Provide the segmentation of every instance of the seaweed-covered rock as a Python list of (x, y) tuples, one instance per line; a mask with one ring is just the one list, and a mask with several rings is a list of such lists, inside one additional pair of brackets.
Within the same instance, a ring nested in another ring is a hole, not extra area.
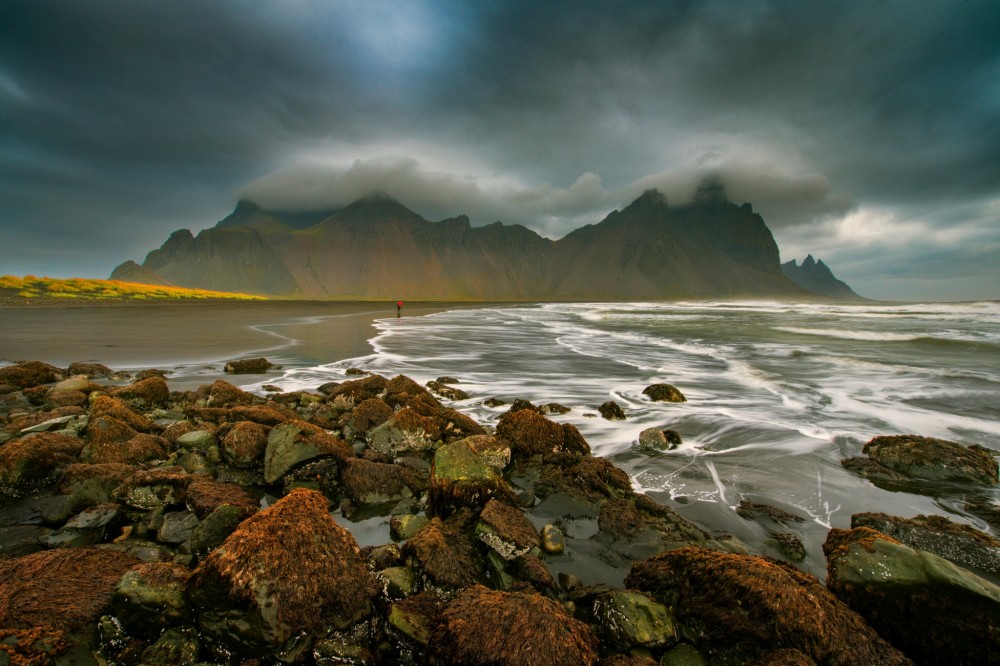
[(946, 440), (912, 435), (877, 436), (865, 444), (862, 451), (877, 463), (909, 478), (932, 481), (968, 482), (987, 485), (998, 485), (998, 461), (988, 453)]
[(447, 591), (460, 589), (476, 583), (481, 566), (475, 546), (461, 521), (450, 521), (446, 523), (435, 517), (403, 545), (402, 553), (410, 565), (421, 575), (421, 587), (442, 589)]
[(530, 520), (518, 509), (492, 498), (485, 506), (480, 514), (476, 529), (476, 537), (506, 560), (513, 560), (539, 546), (539, 537)]
[(640, 447), (652, 451), (662, 451), (676, 449), (681, 443), (681, 439), (679, 434), (673, 430), (666, 430), (658, 428), (647, 428), (640, 432), (638, 439)]
[(184, 503), (187, 487), (194, 478), (179, 466), (137, 471), (124, 481), (114, 492), (115, 497), (132, 507), (145, 510), (158, 509)]
[(603, 403), (598, 409), (598, 410), (602, 417), (608, 420), (625, 420), (626, 416), (623, 410), (619, 404), (613, 400)]
[(184, 566), (166, 562), (141, 563), (124, 574), (116, 585), (112, 598), (112, 612), (132, 635), (151, 637), (159, 634), (165, 623), (178, 623), (187, 617), (187, 585), (192, 572)]
[(782, 525), (787, 525), (791, 523), (802, 523), (806, 520), (803, 517), (793, 514), (780, 508), (769, 504), (754, 502), (747, 499), (742, 499), (737, 506), (736, 511), (739, 516), (746, 520), (757, 520), (770, 521)]
[(912, 548), (929, 552), (959, 564), (1000, 575), (1000, 540), (968, 525), (957, 523), (939, 515), (919, 515), (911, 519), (902, 518), (880, 513), (860, 513), (852, 516), (851, 526), (875, 529)]
[(460, 440), (470, 447), (473, 451), (482, 457), (485, 462), (502, 473), (511, 461), (510, 443), (496, 436), (483, 434), (470, 436)]
[(648, 385), (642, 392), (645, 395), (655, 402), (673, 402), (675, 403), (686, 402), (686, 398), (681, 391), (672, 385), (663, 383)]
[(32, 434), (9, 442), (0, 447), (0, 495), (21, 496), (54, 480), (56, 472), (61, 468), (76, 462), (85, 443), (80, 439), (55, 433), (44, 432)]
[(208, 638), (241, 655), (259, 657), (277, 650), (297, 634), (320, 632), (329, 627), (346, 628), (370, 614), (374, 586), (354, 538), (332, 519), (325, 496), (315, 491), (296, 489), (271, 506), (248, 519), (219, 547), (210, 553), (195, 571), (189, 590), (198, 614), (199, 627)]
[(90, 415), (92, 419), (105, 416), (114, 418), (124, 423), (137, 432), (149, 432), (153, 429), (153, 425), (149, 418), (132, 410), (124, 400), (106, 395), (100, 395), (92, 400), (90, 406)]
[(428, 512), (432, 515), (448, 515), (460, 507), (481, 508), (492, 498), (502, 499), (511, 504), (517, 504), (514, 494), (496, 469), (489, 465), (464, 442), (460, 441), (441, 446), (435, 453), (428, 492)]
[(437, 596), (430, 593), (420, 593), (392, 604), (387, 615), (387, 622), (390, 632), (397, 636), (401, 636), (406, 641), (423, 649), (429, 644), (434, 630), (439, 623), (444, 604)]
[(265, 373), (271, 368), (275, 366), (265, 358), (256, 358), (252, 359), (246, 359), (232, 360), (227, 362), (224, 367), (225, 372), (229, 374), (260, 374)]
[(82, 450), (81, 461), (92, 463), (113, 463), (134, 464), (167, 459), (169, 452), (170, 444), (165, 438), (145, 433), (138, 433), (124, 441), (117, 441), (113, 439), (94, 439)]
[(156, 641), (142, 652), (141, 659), (142, 666), (173, 666), (181, 664), (194, 664), (199, 654), (200, 647), (197, 630), (193, 627), (172, 627), (163, 632)]
[(383, 399), (391, 406), (396, 409), (407, 407), (424, 416), (435, 416), (442, 408), (441, 404), (433, 397), (429, 391), (405, 375), (398, 375), (387, 382)]
[(394, 413), (382, 423), (368, 432), (369, 447), (387, 456), (395, 456), (426, 451), (433, 448), (440, 435), (440, 429), (436, 427), (432, 420), (409, 408), (403, 408)]
[(64, 371), (54, 366), (37, 361), (31, 361), (0, 368), (0, 393), (5, 393), (55, 382), (64, 378)]
[(598, 662), (597, 639), (587, 625), (569, 616), (557, 602), (537, 594), (492, 591), (482, 586), (476, 586), (460, 592), (446, 607), (431, 642), (431, 648), (436, 658), (443, 664), (506, 666), (590, 666)]
[(88, 423), (84, 435), (91, 448), (99, 448), (108, 444), (122, 444), (133, 438), (139, 433), (124, 422), (109, 416), (102, 416), (91, 419)]
[(992, 661), (1000, 651), (1000, 588), (934, 554), (910, 548), (881, 533), (865, 527), (848, 530), (831, 529), (824, 547), (828, 560), (827, 585), (836, 595), (864, 617), (873, 628), (919, 663), (981, 664)]
[(169, 400), (169, 388), (163, 378), (154, 376), (137, 381), (129, 385), (111, 390), (109, 394), (141, 409), (150, 409), (166, 406)]
[(393, 410), (385, 402), (377, 398), (369, 398), (356, 405), (352, 410), (341, 417), (340, 424), (345, 436), (349, 438), (363, 438), (374, 428), (383, 424), (393, 416)]
[(345, 461), (341, 474), (341, 484), (345, 493), (350, 499), (359, 504), (373, 504), (399, 501), (413, 495), (412, 491), (407, 484), (409, 475), (403, 466), (373, 462), (359, 458)]
[(600, 530), (599, 537), (607, 543), (610, 548), (628, 559), (641, 559), (672, 548), (706, 545), (709, 535), (671, 509), (643, 495), (634, 495), (626, 498), (610, 498), (601, 503), (598, 523)]
[(305, 462), (323, 457), (331, 457), (341, 462), (354, 457), (354, 452), (344, 441), (337, 438), (318, 427), (302, 421), (291, 421), (274, 427), (270, 432), (264, 458), (264, 480), (268, 483), (275, 483), (295, 467)]
[(73, 362), (68, 367), (66, 373), (69, 376), (82, 376), (88, 379), (99, 378), (113, 378), (123, 373), (117, 373), (110, 368), (100, 363), (84, 362)]
[(221, 441), (221, 450), (223, 458), (228, 464), (238, 468), (253, 468), (262, 462), (267, 445), (270, 427), (251, 421), (241, 421), (234, 424), (227, 429)]
[(591, 454), (589, 446), (575, 427), (569, 424), (559, 424), (530, 409), (523, 409), (505, 413), (497, 425), (497, 435), (509, 441), (514, 458), (528, 458), (538, 455), (546, 462), (559, 462)]
[(71, 506), (79, 510), (88, 506), (111, 502), (114, 496), (114, 491), (136, 470), (131, 466), (118, 463), (90, 464), (84, 463), (75, 463), (65, 468), (57, 486), (59, 492), (72, 498)]
[(7, 560), (0, 560), (0, 627), (19, 629), (46, 627), (60, 631), (69, 631), (96, 620), (105, 610), (122, 575), (128, 570), (140, 564), (139, 560), (127, 554), (109, 549), (74, 548), (45, 551)]
[(265, 405), (243, 405), (234, 407), (225, 411), (223, 418), (226, 422), (235, 423), (247, 421), (269, 426), (277, 425), (297, 418), (296, 413), (280, 404), (272, 402)]
[(669, 551), (635, 564), (625, 582), (627, 587), (642, 590), (673, 609), (676, 617), (709, 660), (724, 663), (748, 663), (772, 650), (786, 647), (799, 650), (817, 662), (842, 665), (909, 664), (909, 660), (875, 633), (862, 618), (839, 600), (814, 577), (803, 573), (788, 564), (762, 557), (728, 554), (695, 547)]
[(203, 518), (223, 505), (230, 505), (241, 509), (246, 516), (257, 510), (258, 502), (237, 484), (218, 482), (205, 477), (194, 477), (186, 489), (185, 500), (187, 507), (196, 514), (199, 518)]
[(678, 641), (678, 631), (672, 612), (665, 606), (653, 600), (643, 593), (625, 590), (614, 590), (598, 595), (595, 600), (592, 611), (595, 622), (602, 637), (620, 650), (627, 651), (637, 647), (644, 648), (668, 647)]
[(357, 404), (367, 399), (380, 397), (386, 389), (387, 379), (377, 374), (355, 380), (349, 380), (341, 383), (325, 392), (331, 402), (339, 398), (350, 400), (352, 404)]
[(466, 400), (470, 398), (469, 394), (462, 390), (449, 386), (442, 382), (438, 381), (431, 381), (426, 384), (428, 389), (437, 395), (446, 399), (455, 401)]
[(472, 419), (464, 414), (453, 409), (443, 408), (438, 413), (434, 419), (437, 423), (442, 441), (451, 442), (475, 436), (487, 435), (487, 431)]
[(208, 387), (205, 402), (206, 406), (220, 408), (252, 405), (261, 401), (258, 397), (243, 390), (223, 380), (217, 380)]

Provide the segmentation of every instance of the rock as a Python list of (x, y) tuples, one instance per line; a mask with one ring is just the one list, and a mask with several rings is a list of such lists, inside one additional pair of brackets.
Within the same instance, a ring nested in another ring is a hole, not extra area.
[(674, 385), (660, 383), (648, 386), (641, 392), (645, 395), (649, 397), (651, 401), (658, 402), (671, 402), (675, 403), (686, 402), (685, 396)]
[(223, 544), (208, 555), (195, 571), (189, 589), (194, 606), (197, 610), (199, 627), (208, 639), (246, 657), (260, 657), (276, 652), (292, 638), (302, 633), (316, 635), (331, 627), (345, 629), (370, 614), (374, 586), (354, 538), (332, 519), (325, 496), (315, 491), (298, 489), (243, 522)]
[(771, 651), (754, 661), (750, 666), (817, 666), (816, 662), (800, 651), (788, 648)]
[(538, 408), (538, 412), (544, 415), (553, 414), (565, 414), (570, 412), (572, 408), (556, 403), (547, 403), (539, 406)]
[(0, 368), (0, 393), (6, 393), (21, 389), (33, 387), (60, 381), (64, 376), (64, 371), (54, 366), (37, 361), (31, 361)]
[(996, 530), (1000, 531), (1000, 506), (981, 498), (974, 498), (964, 504), (964, 509), (969, 512), (983, 519)]
[(432, 449), (440, 433), (435, 431), (433, 423), (427, 418), (408, 408), (403, 408), (393, 414), (383, 423), (369, 431), (368, 436), (369, 446), (382, 454), (393, 457), (410, 453), (418, 453)]
[(590, 455), (590, 447), (576, 428), (569, 424), (557, 424), (538, 413), (528, 409), (505, 413), (497, 425), (497, 435), (511, 442), (512, 455), (516, 459), (523, 459), (538, 455), (546, 462), (562, 462)]
[(187, 596), (187, 585), (192, 572), (181, 565), (164, 562), (138, 564), (123, 575), (114, 590), (111, 603), (113, 613), (130, 634), (146, 638), (155, 637), (162, 629), (164, 623), (172, 624), (184, 620), (188, 615)]
[(746, 520), (759, 520), (763, 518), (778, 524), (785, 525), (792, 523), (803, 523), (805, 519), (800, 516), (793, 514), (778, 507), (763, 503), (757, 503), (747, 499), (742, 499), (737, 506), (736, 511), (739, 516)]
[(270, 432), (264, 458), (264, 482), (271, 484), (275, 483), (296, 466), (308, 461), (323, 457), (331, 457), (340, 462), (355, 457), (354, 451), (344, 442), (315, 426), (301, 421), (292, 421), (274, 427)]
[(501, 399), (493, 397), (486, 400), (482, 403), (485, 407), (495, 408), (504, 406), (508, 404), (507, 402)]
[(33, 553), (41, 549), (40, 539), (50, 534), (51, 530), (38, 525), (12, 525), (0, 527), (0, 559), (14, 558)]
[(481, 456), (486, 463), (501, 473), (506, 469), (511, 460), (510, 444), (506, 440), (490, 435), (474, 435), (461, 440), (476, 453)]
[(33, 433), (0, 446), (0, 496), (19, 497), (54, 481), (56, 473), (60, 468), (75, 463), (85, 443), (79, 439), (54, 433)]
[(246, 517), (257, 510), (259, 503), (240, 486), (232, 483), (217, 482), (205, 477), (198, 476), (192, 479), (185, 492), (185, 500), (187, 507), (200, 518), (204, 517), (224, 505), (230, 505), (240, 509)]
[(166, 512), (163, 517), (163, 522), (157, 533), (157, 539), (161, 542), (175, 544), (179, 544), (183, 543), (191, 538), (199, 522), (198, 517), (192, 512), (188, 511)]
[(799, 562), (805, 559), (807, 553), (804, 545), (798, 537), (792, 534), (786, 532), (768, 531), (769, 538), (767, 542), (786, 558), (794, 562)]
[(456, 441), (470, 437), (487, 435), (486, 429), (481, 426), (469, 417), (453, 409), (444, 408), (439, 411), (437, 416), (434, 420), (440, 425), (440, 437), (445, 443)]
[(111, 549), (75, 548), (45, 551), (7, 560), (0, 560), (0, 627), (19, 629), (46, 627), (59, 631), (71, 631), (98, 619), (110, 602), (115, 588), (124, 573), (141, 562), (131, 556)]
[(164, 437), (143, 433), (137, 433), (126, 441), (104, 440), (96, 438), (83, 449), (80, 460), (90, 463), (120, 463), (129, 465), (164, 460), (169, 456), (170, 443)]
[(842, 467), (872, 481), (876, 485), (893, 491), (909, 480), (908, 476), (884, 466), (869, 458), (860, 456), (841, 460)]
[(340, 418), (339, 424), (347, 438), (364, 438), (374, 428), (383, 424), (393, 416), (393, 410), (385, 402), (377, 398), (370, 398), (361, 402)]
[(544, 525), (541, 531), (540, 547), (546, 553), (555, 555), (562, 553), (565, 547), (565, 538), (563, 532), (555, 525), (549, 523)]
[(393, 516), (390, 520), (390, 535), (393, 540), (404, 541), (413, 537), (430, 520), (425, 516), (421, 515), (403, 514), (405, 515)]
[(439, 624), (441, 613), (444, 607), (443, 602), (433, 594), (427, 593), (421, 593), (406, 599), (393, 603), (389, 610), (387, 620), (389, 630), (394, 636), (402, 637), (403, 641), (417, 646), (421, 650), (427, 647), (430, 642), (434, 628)]
[(911, 519), (902, 518), (879, 513), (860, 513), (852, 516), (851, 527), (868, 527), (887, 535), (913, 549), (927, 551), (961, 565), (1000, 575), (1000, 540), (970, 526), (954, 522), (942, 516), (932, 515), (919, 515)]
[(604, 500), (601, 504), (598, 524), (600, 531), (599, 537), (613, 550), (629, 560), (642, 559), (669, 549), (685, 546), (704, 546), (708, 541), (709, 535), (670, 509), (643, 495), (633, 495), (632, 497), (620, 498), (615, 497)]
[(233, 385), (223, 380), (217, 380), (208, 387), (205, 402), (206, 406), (219, 408), (243, 406), (247, 406), (255, 404), (261, 400), (255, 396), (240, 389)]
[(114, 496), (114, 490), (136, 471), (131, 466), (117, 463), (97, 464), (76, 463), (65, 468), (57, 486), (59, 492), (71, 497), (70, 505), (79, 509), (89, 506), (111, 502)]
[(872, 627), (918, 663), (943, 663), (968, 664), (989, 663), (1000, 650), (1000, 588), (934, 554), (910, 548), (881, 533), (865, 527), (848, 530), (831, 529), (824, 546), (828, 561), (827, 586), (840, 598), (867, 620)]
[(477, 538), (506, 560), (513, 560), (527, 553), (532, 549), (539, 547), (539, 537), (529, 519), (518, 509), (492, 498), (481, 511), (475, 531)]
[(597, 639), (587, 625), (569, 616), (557, 602), (537, 594), (492, 591), (482, 586), (476, 586), (460, 592), (447, 606), (429, 644), (434, 656), (441, 664), (476, 666), (592, 666), (598, 662)]
[(614, 401), (607, 401), (600, 406), (598, 410), (602, 417), (608, 420), (625, 420), (626, 416), (620, 405)]
[(192, 532), (189, 540), (191, 553), (198, 559), (204, 559), (206, 555), (223, 543), (242, 521), (247, 517), (248, 513), (245, 507), (222, 504), (200, 521)]
[(92, 400), (90, 406), (90, 418), (95, 419), (102, 416), (111, 417), (126, 424), (135, 431), (147, 433), (153, 430), (153, 425), (149, 418), (132, 410), (123, 400), (102, 394)]
[(681, 442), (680, 436), (674, 430), (664, 430), (656, 428), (649, 428), (640, 432), (638, 440), (641, 448), (659, 451), (672, 450), (677, 448)]
[(89, 420), (84, 434), (90, 449), (99, 449), (110, 444), (123, 444), (134, 437), (139, 433), (120, 420), (107, 416), (103, 416)]
[(160, 377), (155, 376), (137, 381), (129, 385), (111, 390), (110, 394), (114, 397), (120, 398), (127, 403), (143, 409), (152, 409), (156, 407), (165, 407), (169, 400), (169, 389), (165, 381)]
[(99, 378), (112, 378), (122, 375), (122, 373), (117, 373), (101, 363), (75, 362), (70, 364), (65, 373), (70, 376), (82, 376), (88, 379)]
[(392, 600), (398, 600), (410, 595), (414, 591), (415, 585), (415, 577), (413, 571), (406, 567), (388, 567), (388, 568), (378, 571), (375, 576), (382, 594), (385, 599)]
[(49, 390), (46, 394), (43, 403), (48, 406), (54, 407), (65, 406), (81, 406), (86, 404), (88, 400), (87, 394), (80, 391), (66, 390)]
[(356, 458), (345, 461), (341, 474), (341, 483), (345, 493), (350, 499), (359, 504), (376, 504), (398, 501), (414, 495), (407, 484), (406, 469), (399, 465), (385, 464)]
[(592, 613), (600, 635), (606, 641), (624, 652), (638, 647), (650, 649), (670, 646), (678, 641), (678, 632), (673, 615), (667, 607), (638, 592), (623, 590), (614, 590), (598, 595), (594, 602)]
[(227, 362), (224, 367), (225, 372), (229, 374), (262, 374), (267, 372), (270, 368), (275, 367), (265, 358), (257, 358), (253, 359), (248, 359), (232, 360)]
[(455, 401), (466, 400), (470, 398), (469, 394), (464, 391), (445, 385), (445, 383), (437, 381), (429, 381), (426, 385), (432, 392), (446, 399)]
[(442, 408), (441, 404), (423, 387), (410, 378), (403, 375), (398, 375), (387, 382), (385, 386), (385, 394), (383, 398), (387, 404), (396, 409), (407, 407), (424, 416), (435, 416)]
[(482, 568), (475, 545), (464, 529), (463, 524), (450, 521), (446, 523), (435, 517), (403, 545), (402, 552), (408, 564), (420, 574), (420, 588), (432, 587), (448, 591), (465, 588), (477, 582), (479, 572)]
[(194, 627), (176, 627), (168, 629), (150, 646), (143, 651), (141, 659), (143, 666), (174, 666), (184, 664), (193, 664), (197, 659), (200, 648), (197, 631)]
[(183, 504), (187, 487), (193, 478), (180, 467), (172, 467), (135, 472), (114, 490), (114, 496), (134, 508), (145, 510), (156, 509)]
[(226, 432), (221, 441), (221, 452), (225, 462), (235, 467), (245, 469), (255, 467), (262, 463), (271, 428), (254, 422), (242, 421), (232, 425)]
[(209, 430), (193, 430), (178, 437), (175, 441), (175, 445), (181, 448), (192, 450), (204, 451), (218, 444), (214, 432)]
[(951, 441), (912, 435), (877, 436), (864, 445), (863, 452), (876, 462), (909, 478), (933, 481), (967, 482), (988, 485), (998, 485), (998, 462), (993, 456)]
[(667, 651), (661, 658), (658, 666), (707, 666), (707, 663), (698, 650), (689, 644), (684, 643), (676, 646)]
[(773, 650), (786, 647), (800, 650), (818, 663), (834, 663), (846, 666), (909, 664), (909, 660), (875, 633), (861, 617), (841, 602), (816, 579), (787, 564), (769, 558), (721, 553), (697, 547), (689, 547), (669, 551), (633, 565), (625, 586), (649, 593), (653, 598), (673, 608), (676, 618), (691, 636), (697, 636), (699, 650), (713, 663), (748, 663)]
[(80, 392), (87, 394), (105, 389), (102, 385), (90, 381), (84, 377), (76, 376), (71, 376), (58, 382), (49, 389), (50, 392), (60, 392), (64, 391), (71, 392)]
[(329, 400), (332, 401), (339, 397), (349, 399), (353, 405), (367, 399), (380, 397), (386, 389), (388, 379), (376, 374), (361, 379), (345, 381), (324, 391), (327, 395)]
[(272, 402), (265, 405), (243, 405), (230, 408), (224, 413), (224, 420), (231, 423), (236, 423), (246, 421), (254, 422), (266, 426), (274, 426), (297, 418), (297, 413), (278, 403)]
[(463, 506), (481, 510), (491, 498), (500, 498), (511, 504), (517, 504), (516, 498), (502, 477), (495, 468), (489, 465), (464, 442), (460, 441), (441, 446), (435, 453), (428, 491), (428, 515), (446, 516)]

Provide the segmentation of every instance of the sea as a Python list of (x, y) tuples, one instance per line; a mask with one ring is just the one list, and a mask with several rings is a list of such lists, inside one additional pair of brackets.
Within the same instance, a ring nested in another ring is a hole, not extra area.
[[(770, 526), (741, 518), (735, 511), (742, 500), (771, 504), (804, 519), (788, 529), (801, 539), (808, 553), (800, 567), (822, 576), (826, 566), (821, 546), (831, 527), (849, 528), (853, 513), (877, 511), (904, 517), (936, 513), (990, 532), (989, 526), (964, 508), (969, 499), (997, 502), (996, 490), (938, 486), (932, 494), (881, 488), (841, 467), (841, 459), (860, 455), (865, 443), (877, 435), (910, 434), (941, 438), (1000, 451), (1000, 302), (901, 304), (837, 304), (720, 301), (656, 303), (569, 303), (461, 308), (423, 316), (375, 319), (371, 354), (316, 366), (296, 358), (294, 340), (273, 353), (285, 371), (262, 382), (285, 390), (314, 389), (325, 382), (345, 380), (347, 368), (359, 368), (389, 377), (402, 373), (422, 383), (448, 375), (471, 397), (451, 405), (489, 427), (508, 409), (483, 404), (489, 398), (528, 400), (537, 405), (556, 402), (571, 410), (549, 418), (577, 426), (596, 455), (608, 458), (630, 475), (635, 490), (650, 495), (706, 529), (734, 535), (754, 551), (775, 554)], [(677, 431), (683, 443), (671, 451), (646, 450), (638, 444), (639, 432), (652, 427)], [(684, 403), (651, 402), (642, 390), (654, 383), (672, 383), (687, 397)], [(610, 399), (622, 406), (626, 420), (605, 420), (597, 408)]]

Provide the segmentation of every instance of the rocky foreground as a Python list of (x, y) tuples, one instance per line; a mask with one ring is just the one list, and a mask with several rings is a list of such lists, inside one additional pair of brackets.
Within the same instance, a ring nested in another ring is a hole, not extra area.
[[(64, 369), (32, 361), (0, 369), (0, 664), (341, 664), (640, 665), (757, 664), (761, 665), (986, 664), (1000, 655), (1000, 589), (987, 579), (1000, 572), (1000, 540), (937, 516), (906, 519), (874, 513), (855, 515), (851, 530), (832, 529), (824, 547), (829, 565), (825, 583), (785, 562), (749, 553), (744, 543), (686, 521), (671, 509), (633, 492), (627, 475), (591, 451), (575, 426), (555, 423), (530, 404), (518, 400), (490, 431), (440, 401), (405, 375), (389, 379), (374, 375), (262, 399), (221, 380), (192, 392), (172, 392), (158, 370), (126, 378), (101, 365), (76, 364)], [(925, 437), (878, 437), (844, 465), (880, 483), (997, 485), (997, 464), (990, 452)], [(361, 548), (341, 522), (391, 515), (384, 544)], [(744, 504), (739, 515), (781, 528), (800, 519), (767, 505)], [(583, 584), (593, 566), (626, 569), (623, 588)], [(446, 398), (459, 391), (444, 377), (431, 387)], [(795, 534), (775, 533), (795, 560)], [(669, 446), (671, 432), (660, 438), (644, 433), (647, 444)], [(996, 506), (982, 505), (982, 515), (996, 516)]]

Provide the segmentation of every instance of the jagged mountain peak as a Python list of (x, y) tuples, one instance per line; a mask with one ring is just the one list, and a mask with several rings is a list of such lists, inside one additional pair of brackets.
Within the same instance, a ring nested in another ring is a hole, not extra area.
[(817, 260), (811, 254), (807, 255), (800, 265), (793, 259), (781, 265), (782, 274), (800, 286), (815, 293), (836, 298), (861, 298), (847, 284), (837, 278), (832, 271), (821, 259)]

